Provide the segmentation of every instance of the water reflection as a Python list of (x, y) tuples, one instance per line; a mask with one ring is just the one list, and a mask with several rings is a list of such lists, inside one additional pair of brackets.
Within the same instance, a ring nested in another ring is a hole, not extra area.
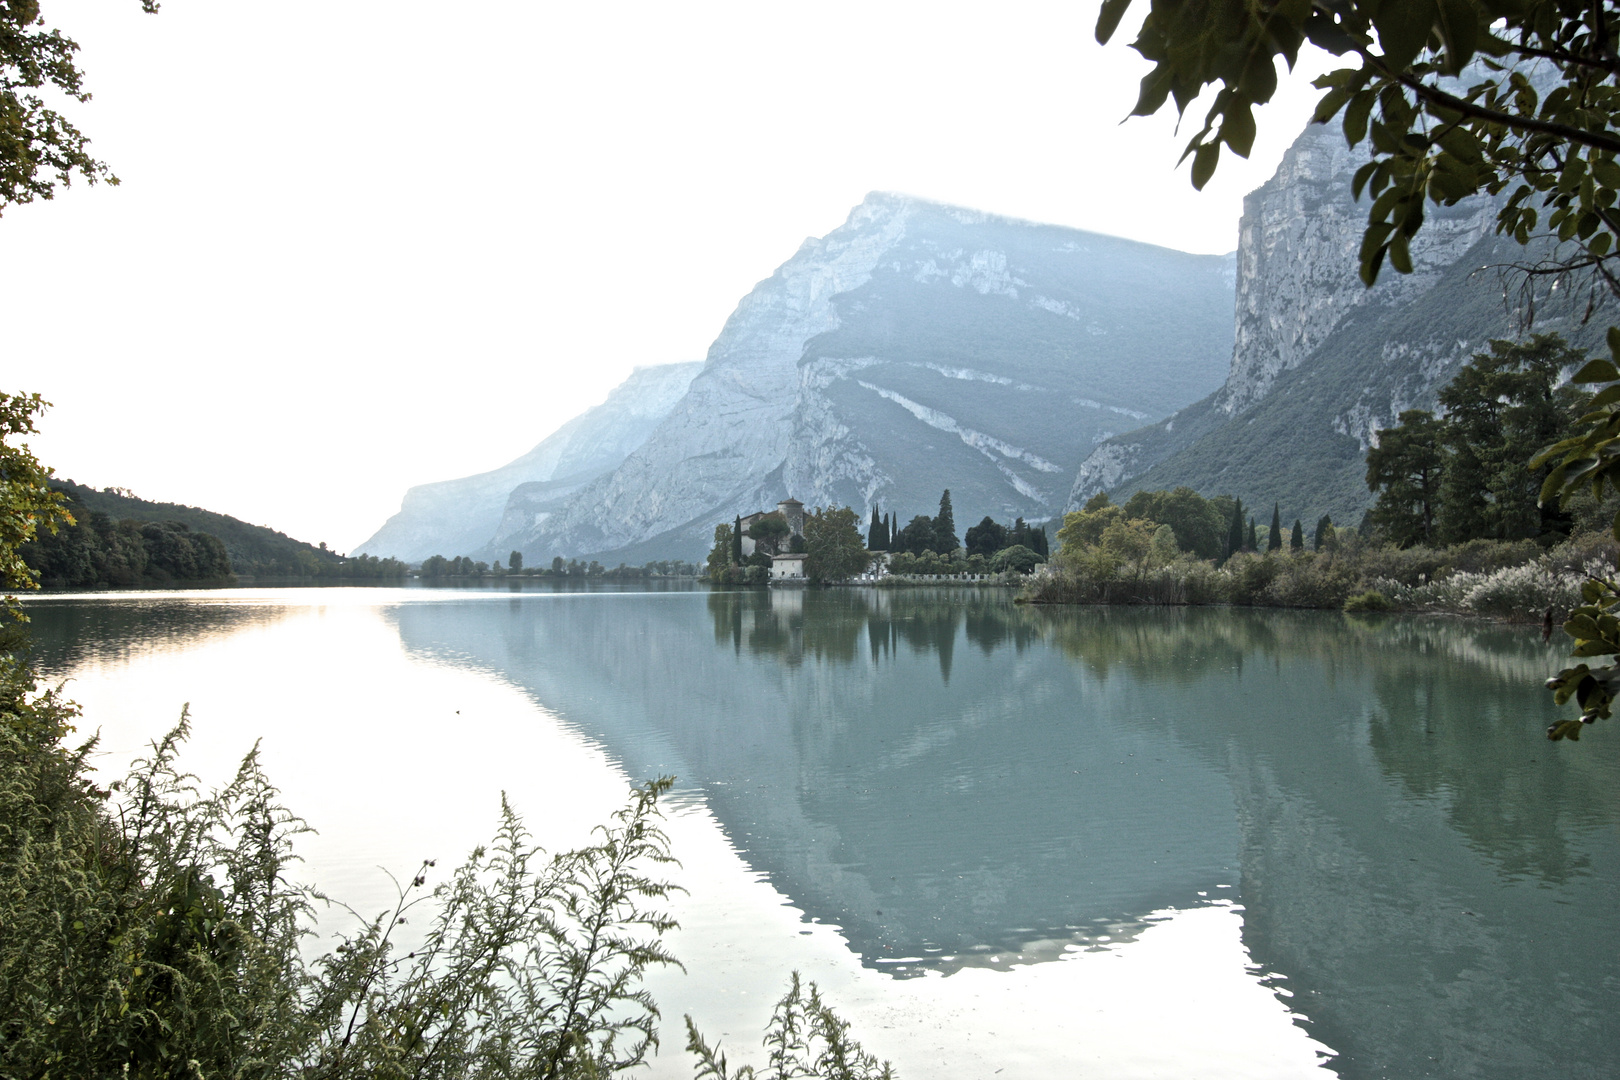
[[(604, 742), (634, 775), (670, 771), (699, 786), (746, 859), (811, 917), (837, 924), (866, 964), (901, 974), (973, 964), (1025, 963), (1138, 932), (1147, 913), (1239, 896), (1251, 955), (1286, 984), (1343, 1075), (1599, 1075), (1616, 1040), (1617, 864), (1614, 757), (1599, 741), (1567, 748), (1538, 739), (1549, 707), (1536, 681), (1557, 659), (1529, 631), (1438, 621), (1352, 620), (1333, 614), (1210, 610), (1026, 610), (990, 593), (771, 590), (700, 597), (516, 605), (500, 617), (436, 604), (396, 610), (401, 640), (424, 655), (469, 657), (504, 674)], [(707, 627), (694, 635), (688, 603), (707, 608)]]
[(47, 678), (55, 678), (88, 665), (124, 663), (140, 655), (180, 651), (251, 628), (268, 626), (285, 618), (288, 609), (280, 605), (237, 602), (196, 595), (113, 596), (86, 598), (28, 598), (23, 606), (31, 621), (29, 629), (34, 663)]
[[(1613, 728), (1571, 747), (1539, 738), (1551, 709), (1537, 682), (1559, 659), (1531, 630), (1438, 620), (1352, 619), (1330, 614), (1219, 610), (1025, 609), (997, 592), (850, 589), (403, 595), (383, 602), (382, 615), (413, 657), (497, 674), (597, 741), (634, 777), (673, 772), (708, 805), (744, 858), (809, 918), (836, 925), (866, 966), (898, 975), (1038, 963), (1136, 938), (1158, 913), (1211, 904), (1241, 904), (1244, 945), (1320, 1041), (1337, 1050), (1341, 1076), (1605, 1076), (1620, 1033), (1616, 906), (1620, 899), (1620, 769)], [(201, 641), (277, 615), (275, 607), (213, 605), (186, 598), (165, 604), (34, 607), (44, 655), (67, 657)], [(556, 767), (537, 752), (536, 775)]]

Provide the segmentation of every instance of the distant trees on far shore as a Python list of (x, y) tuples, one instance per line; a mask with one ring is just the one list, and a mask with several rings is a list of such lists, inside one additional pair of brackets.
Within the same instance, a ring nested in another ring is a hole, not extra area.
[(423, 560), (418, 572), (422, 579), (478, 579), (490, 577), (536, 579), (613, 580), (631, 580), (661, 578), (699, 577), (704, 572), (702, 566), (682, 560), (655, 560), (636, 567), (621, 562), (617, 567), (608, 567), (596, 560), (565, 559), (561, 556), (555, 556), (547, 567), (526, 567), (522, 552), (512, 551), (505, 566), (497, 559), (493, 564), (466, 556), (451, 558), (435, 555)]

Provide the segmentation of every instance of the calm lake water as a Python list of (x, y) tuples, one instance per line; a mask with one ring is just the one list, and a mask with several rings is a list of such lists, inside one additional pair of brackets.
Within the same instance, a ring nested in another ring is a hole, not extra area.
[(1620, 1040), (1620, 730), (1604, 721), (1579, 744), (1549, 744), (1541, 734), (1555, 714), (1540, 683), (1561, 661), (1532, 628), (1260, 610), (1019, 609), (1003, 591), (553, 591), (396, 589), (264, 590), (30, 599), (40, 660), (102, 731), (102, 769), (116, 774), (190, 702), (195, 730), (185, 761), (208, 783), (221, 783), (256, 739), (289, 804), (320, 831), (301, 846), (307, 879), (368, 912), (393, 898), (385, 867), (406, 878), (425, 857), (445, 868), (491, 833), (504, 790), (548, 848), (578, 843), (644, 777), (676, 775), (669, 827), (683, 864), (673, 947), (688, 968), (651, 979), (666, 1020), (652, 1077), (691, 1075), (679, 1018), (686, 1012), (736, 1060), (759, 1060), (758, 1037), (792, 969), (819, 983), (865, 1044), (910, 1077), (1611, 1077)]

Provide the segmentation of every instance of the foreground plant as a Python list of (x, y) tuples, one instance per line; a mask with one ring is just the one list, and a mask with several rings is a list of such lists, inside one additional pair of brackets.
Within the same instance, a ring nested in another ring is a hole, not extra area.
[(848, 1035), (849, 1026), (821, 998), (816, 983), (809, 983), (808, 996), (804, 993), (798, 972), (793, 972), (787, 993), (777, 1002), (763, 1044), (768, 1051), (765, 1071), (757, 1073), (752, 1065), (742, 1065), (733, 1073), (718, 1043), (711, 1047), (703, 1038), (689, 1015), (685, 1017), (688, 1039), (687, 1050), (699, 1058), (694, 1067), (697, 1080), (796, 1080), (803, 1077), (818, 1080), (892, 1080), (894, 1075), (889, 1062), (880, 1062)]

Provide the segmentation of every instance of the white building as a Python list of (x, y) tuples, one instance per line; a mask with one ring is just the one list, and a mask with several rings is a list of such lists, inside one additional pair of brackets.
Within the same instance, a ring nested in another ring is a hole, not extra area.
[(781, 581), (805, 581), (805, 563), (806, 555), (802, 553), (793, 553), (772, 556), (771, 578), (772, 582)]

